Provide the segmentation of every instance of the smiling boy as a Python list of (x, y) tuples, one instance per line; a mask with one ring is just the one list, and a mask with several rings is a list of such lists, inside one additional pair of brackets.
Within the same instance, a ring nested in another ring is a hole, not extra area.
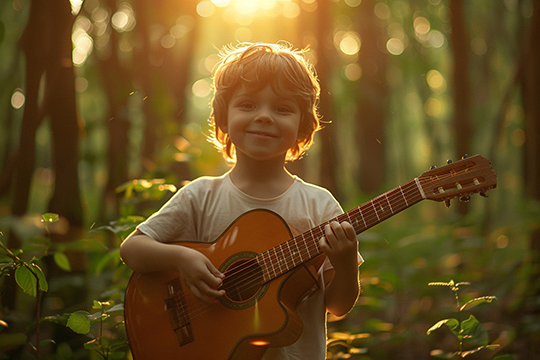
[[(226, 294), (221, 287), (224, 276), (206, 256), (190, 248), (169, 244), (180, 241), (194, 241), (210, 243), (219, 237), (236, 218), (253, 209), (266, 209), (276, 213), (298, 232), (304, 232), (342, 213), (340, 205), (326, 189), (307, 183), (286, 170), (285, 163), (299, 158), (311, 146), (315, 132), (320, 129), (317, 107), (320, 90), (313, 68), (306, 60), (304, 51), (294, 50), (287, 43), (267, 44), (255, 43), (226, 48), (214, 73), (214, 95), (210, 117), (212, 140), (218, 149), (233, 166), (231, 170), (219, 177), (202, 177), (193, 181), (175, 194), (172, 199), (146, 221), (122, 244), (121, 255), (126, 264), (136, 272), (171, 271), (178, 272), (191, 293), (203, 302), (209, 303)], [(349, 312), (355, 303), (359, 293), (358, 267), (362, 260), (358, 253), (355, 231), (349, 223), (331, 222), (324, 227), (325, 233), (318, 243), (326, 258), (318, 273), (317, 284), (308, 295), (298, 301), (297, 311), (305, 326), (296, 343), (285, 347), (268, 349), (262, 359), (326, 359), (326, 312), (341, 316)]]

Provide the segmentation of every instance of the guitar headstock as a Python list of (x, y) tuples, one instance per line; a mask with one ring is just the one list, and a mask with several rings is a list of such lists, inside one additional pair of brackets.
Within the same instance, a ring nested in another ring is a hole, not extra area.
[(435, 201), (444, 201), (447, 207), (450, 205), (450, 200), (459, 196), (462, 201), (468, 201), (471, 194), (478, 193), (483, 196), (487, 196), (485, 192), (496, 187), (496, 174), (492, 168), (489, 160), (479, 155), (470, 157), (465, 157), (457, 162), (450, 162), (446, 165), (437, 168), (433, 168), (423, 173), (418, 179), (426, 198)]

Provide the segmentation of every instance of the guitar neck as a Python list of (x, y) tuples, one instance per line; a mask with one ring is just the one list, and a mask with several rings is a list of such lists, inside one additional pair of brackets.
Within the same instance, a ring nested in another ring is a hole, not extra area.
[(309, 230), (289, 240), (258, 255), (257, 260), (262, 269), (265, 283), (284, 274), (302, 264), (316, 257), (322, 253), (319, 244), (320, 238), (324, 236), (324, 227), (335, 220), (340, 223), (346, 221), (352, 225), (357, 235), (376, 225), (402, 211), (426, 198), (419, 180), (416, 178), (381, 195), (355, 208)]

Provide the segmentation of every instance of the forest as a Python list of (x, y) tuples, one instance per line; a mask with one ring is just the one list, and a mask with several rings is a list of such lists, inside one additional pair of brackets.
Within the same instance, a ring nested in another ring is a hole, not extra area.
[(362, 293), (352, 311), (343, 318), (329, 317), (327, 359), (398, 360), (443, 359), (540, 360), (540, 46), (540, 0), (248, 0), (2, 0), (0, 8), (0, 359), (133, 359), (124, 318), (126, 291), (132, 272), (122, 261), (118, 247), (137, 225), (161, 207), (182, 186), (203, 175), (219, 175), (231, 168), (208, 140), (213, 71), (223, 47), (246, 42), (287, 42), (297, 49), (308, 49), (307, 57), (313, 63), (322, 89), (319, 107), (324, 126), (303, 158), (287, 164), (288, 170), (306, 181), (328, 188), (346, 212), (414, 179), (432, 178), (446, 169), (463, 183), (438, 185), (422, 196), (426, 200), (358, 234), (359, 250), (366, 261), (359, 267)]

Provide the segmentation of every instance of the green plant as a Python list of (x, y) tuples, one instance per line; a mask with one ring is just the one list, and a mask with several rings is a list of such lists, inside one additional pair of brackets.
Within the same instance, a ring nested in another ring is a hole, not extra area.
[[(500, 345), (496, 344), (489, 344), (489, 334), (487, 329), (479, 322), (475, 316), (471, 314), (467, 319), (463, 319), (465, 311), (470, 309), (478, 305), (491, 302), (497, 299), (495, 296), (485, 296), (471, 299), (460, 306), (459, 290), (461, 286), (471, 285), (467, 282), (463, 282), (455, 283), (452, 279), (449, 283), (439, 282), (433, 282), (428, 284), (431, 286), (441, 286), (450, 288), (454, 294), (458, 312), (458, 319), (452, 318), (441, 320), (426, 331), (428, 335), (445, 325), (457, 339), (459, 344), (459, 351), (450, 352), (438, 349), (432, 351), (431, 356), (442, 359), (452, 359), (463, 358), (483, 350), (496, 350)], [(494, 360), (509, 360), (514, 358), (509, 355), (502, 355), (494, 358)]]
[[(48, 254), (50, 243), (48, 236), (45, 238), (41, 238), (32, 246), (34, 251), (29, 251), (30, 257), (28, 258), (22, 249), (11, 250), (0, 241), (0, 247), (3, 253), (2, 256), (3, 260), (0, 264), (0, 276), (14, 276), (17, 285), (27, 294), (36, 298), (35, 333), (35, 344), (29, 341), (29, 334), (20, 332), (13, 334), (5, 334), (8, 341), (2, 341), (12, 348), (22, 345), (27, 342), (34, 349), (37, 359), (41, 359), (41, 347), (54, 341), (49, 339), (41, 340), (41, 327), (42, 293), (48, 291), (48, 282), (44, 272), (38, 263), (41, 258)], [(63, 251), (59, 249), (53, 253), (53, 257), (58, 266), (65, 269), (69, 268), (69, 262)], [(44, 225), (45, 229), (48, 235), (48, 224), (56, 222), (59, 220), (58, 214), (48, 213), (42, 215), (40, 220)], [(8, 328), (8, 322), (1, 320), (2, 329)]]

